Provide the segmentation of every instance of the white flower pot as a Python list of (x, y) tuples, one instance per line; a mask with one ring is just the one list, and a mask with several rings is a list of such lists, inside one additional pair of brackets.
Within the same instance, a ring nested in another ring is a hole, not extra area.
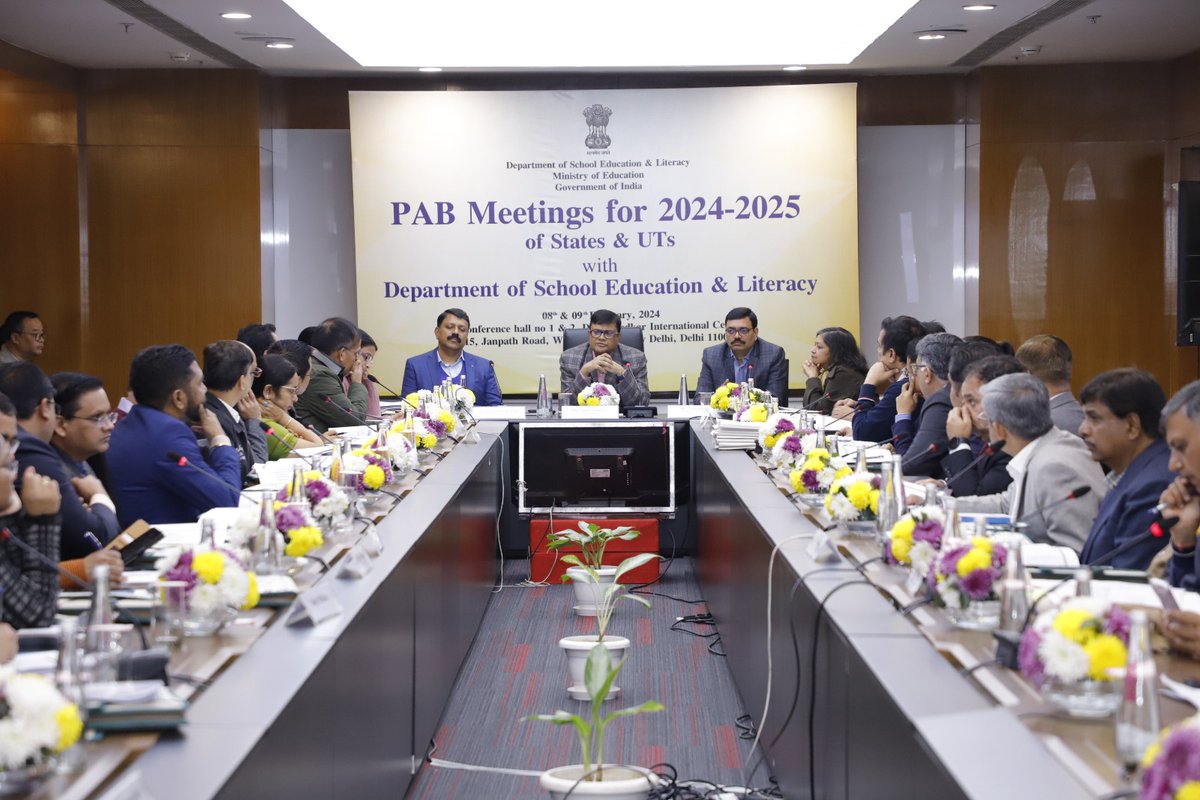
[(583, 774), (583, 765), (573, 765), (555, 768), (542, 773), (539, 783), (556, 800), (571, 797), (603, 797), (612, 800), (645, 800), (658, 781), (648, 769), (605, 764), (603, 772), (604, 781), (579, 781)]
[[(588, 654), (597, 643), (597, 637), (593, 635), (579, 635), (565, 637), (559, 640), (559, 645), (566, 653), (571, 681), (568, 691), (569, 696), (576, 700), (585, 701), (590, 700), (584, 680), (584, 674)], [(614, 664), (618, 663), (624, 658), (630, 642), (626, 637), (606, 635), (603, 641)], [(606, 699), (611, 700), (620, 694), (620, 687), (612, 685)]]
[(580, 616), (595, 617), (598, 613), (598, 605), (602, 602), (604, 594), (614, 582), (617, 568), (613, 566), (603, 566), (597, 572), (600, 579), (599, 583), (594, 583), (589, 580), (590, 576), (583, 567), (569, 567), (565, 573), (570, 576), (576, 597), (575, 613)]

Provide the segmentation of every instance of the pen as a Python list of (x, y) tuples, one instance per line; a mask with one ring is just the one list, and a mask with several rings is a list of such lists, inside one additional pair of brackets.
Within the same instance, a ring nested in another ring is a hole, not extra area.
[(97, 537), (93, 533), (89, 531), (85, 531), (83, 535), (88, 541), (94, 545), (97, 550), (103, 549), (103, 545)]

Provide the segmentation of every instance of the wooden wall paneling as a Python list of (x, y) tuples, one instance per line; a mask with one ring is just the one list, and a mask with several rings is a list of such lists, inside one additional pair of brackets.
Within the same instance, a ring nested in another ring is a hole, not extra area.
[[(73, 91), (0, 68), (0, 214), (0, 318), (15, 309), (31, 309), (41, 314), (48, 336), (41, 366), (48, 372), (79, 368), (81, 352), (80, 235), (76, 98)], [(0, 63), (37, 67), (37, 71), (63, 79), (68, 74), (51, 70), (34, 56), (7, 45), (0, 49)]]

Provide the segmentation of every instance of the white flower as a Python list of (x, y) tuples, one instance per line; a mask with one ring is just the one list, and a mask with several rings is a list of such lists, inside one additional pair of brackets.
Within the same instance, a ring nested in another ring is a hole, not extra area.
[(314, 515), (321, 519), (335, 519), (344, 514), (349, 505), (347, 494), (340, 489), (334, 487), (329, 495), (315, 506), (313, 511)]
[(793, 433), (780, 437), (771, 451), (769, 460), (772, 465), (777, 468), (789, 470), (795, 466), (797, 462), (797, 457), (783, 447), (790, 437), (791, 438), (799, 434)]
[(835, 468), (829, 466), (819, 472), (817, 477), (822, 491), (827, 491), (832, 484), (835, 477)]
[(830, 513), (833, 519), (840, 521), (850, 521), (858, 518), (859, 512), (845, 495), (839, 493), (832, 496), (830, 503)]
[(947, 580), (938, 584), (937, 591), (944, 605), (948, 608), (953, 608), (960, 609), (965, 607), (964, 597), (957, 587), (954, 581)]
[(1078, 682), (1087, 677), (1090, 665), (1089, 656), (1081, 646), (1069, 640), (1053, 629), (1043, 633), (1038, 648), (1038, 654), (1045, 667), (1046, 673), (1068, 683)]
[(453, 399), (458, 403), (462, 405), (469, 410), (474, 407), (476, 400), (475, 395), (473, 391), (463, 386), (455, 386), (454, 389)]
[(31, 759), (36, 759), (43, 750), (54, 750), (57, 746), (60, 734), (55, 714), (68, 704), (49, 679), (39, 675), (18, 675), (10, 668), (2, 668), (0, 672), (0, 681), (3, 685), (3, 692), (9, 707), (7, 716), (0, 720), (0, 769), (13, 769), (23, 767)]
[(418, 460), (416, 449), (408, 438), (399, 433), (388, 437), (388, 446), (389, 456), (397, 476), (416, 468)]
[(924, 576), (928, 574), (929, 569), (938, 553), (929, 542), (923, 541), (915, 541), (909, 551), (909, 556), (911, 563), (911, 570), (919, 575)]

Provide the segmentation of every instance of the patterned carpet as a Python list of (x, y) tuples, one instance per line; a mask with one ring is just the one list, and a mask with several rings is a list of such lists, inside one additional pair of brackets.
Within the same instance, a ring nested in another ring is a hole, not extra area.
[[(574, 728), (541, 722), (519, 722), (521, 716), (564, 709), (581, 714), (585, 705), (567, 697), (566, 657), (556, 643), (563, 636), (594, 632), (594, 621), (573, 615), (574, 595), (569, 585), (519, 589), (512, 584), (528, 577), (528, 561), (516, 561), (506, 568), (507, 588), (493, 596), (472, 649), (460, 673), (437, 734), (434, 758), (474, 765), (536, 771), (580, 762)], [(677, 769), (681, 779), (699, 779), (721, 784), (740, 784), (751, 741), (742, 737), (736, 721), (744, 712), (724, 659), (709, 652), (710, 639), (669, 630), (678, 617), (707, 611), (706, 607), (653, 596), (650, 611), (630, 602), (620, 603), (608, 631), (632, 640), (630, 655), (617, 681), (623, 694), (608, 705), (625, 708), (654, 698), (664, 704), (667, 711), (618, 720), (610, 726), (605, 745), (605, 760), (647, 766), (666, 761)], [(449, 769), (424, 763), (407, 797), (417, 800), (450, 800), (454, 798), (536, 798), (545, 796), (535, 778)], [(648, 589), (694, 601), (700, 597), (689, 558), (675, 560), (663, 580)], [(687, 624), (679, 626), (704, 635), (716, 632), (712, 625)], [(755, 784), (767, 783), (760, 768)]]

